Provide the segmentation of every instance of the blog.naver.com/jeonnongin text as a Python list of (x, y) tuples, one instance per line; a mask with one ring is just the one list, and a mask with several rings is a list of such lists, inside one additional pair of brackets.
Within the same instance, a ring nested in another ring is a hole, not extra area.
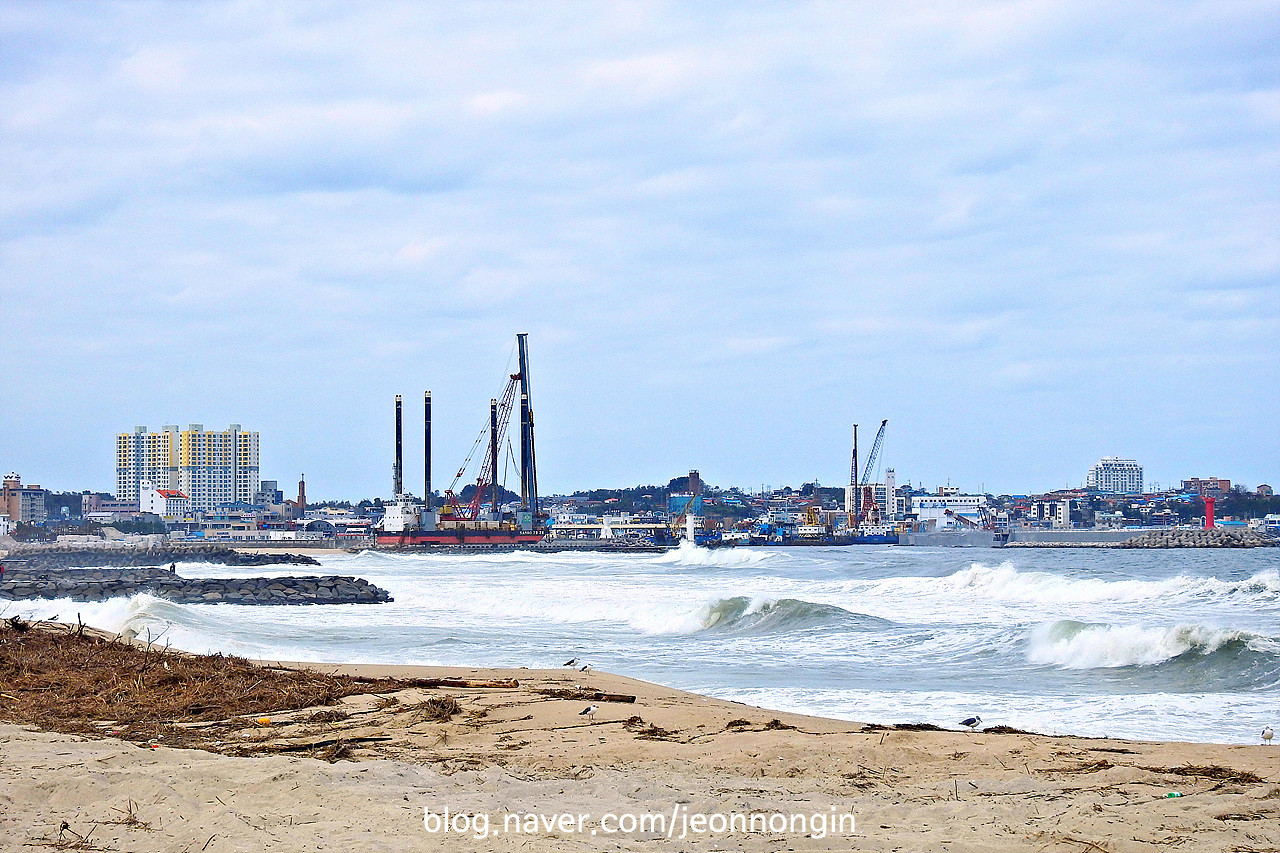
[(500, 835), (514, 836), (553, 833), (595, 836), (658, 836), (674, 839), (767, 833), (799, 835), (819, 839), (831, 836), (847, 836), (855, 833), (855, 816), (832, 805), (827, 811), (801, 812), (697, 812), (679, 804), (664, 812), (605, 812), (600, 814), (577, 812), (476, 812), (456, 811), (446, 808), (436, 811), (429, 806), (424, 809), (424, 829), (431, 834), (465, 835), (480, 840)]

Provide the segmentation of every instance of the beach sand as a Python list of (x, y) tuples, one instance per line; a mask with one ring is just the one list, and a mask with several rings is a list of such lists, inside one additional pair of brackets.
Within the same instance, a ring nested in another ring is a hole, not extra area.
[[(1280, 849), (1280, 750), (1265, 746), (1152, 743), (1008, 733), (902, 730), (761, 710), (598, 671), (304, 665), (322, 671), (366, 676), (487, 682), (518, 681), (518, 686), (416, 687), (346, 697), (334, 706), (274, 714), (241, 727), (211, 727), (210, 748), (258, 757), (45, 732), (17, 725), (0, 725), (0, 848), (144, 851), (610, 850), (1145, 851), (1158, 849), (1259, 851)], [(755, 817), (757, 831), (712, 832), (735, 818)], [(642, 820), (674, 819), (671, 837)], [(597, 693), (636, 697), (634, 702), (590, 700)], [(437, 819), (448, 809), (451, 827)], [(425, 812), (437, 816), (434, 833)]]

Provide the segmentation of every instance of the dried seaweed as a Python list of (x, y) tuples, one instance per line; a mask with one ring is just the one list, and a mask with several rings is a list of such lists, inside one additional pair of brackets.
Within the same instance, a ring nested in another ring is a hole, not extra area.
[(372, 686), (368, 681), (304, 670), (268, 669), (234, 656), (185, 654), (39, 626), (29, 631), (0, 623), (0, 720), (66, 733), (94, 735), (110, 734), (137, 742), (201, 746), (219, 726), (202, 726), (200, 732), (181, 724), (223, 721), (222, 730), (242, 727), (245, 718), (332, 704), (346, 696), (401, 688), (399, 682), (389, 679)]
[(1140, 769), (1163, 774), (1213, 779), (1221, 781), (1245, 784), (1256, 784), (1264, 782), (1264, 779), (1249, 771), (1240, 771), (1217, 765), (1199, 766), (1195, 764), (1175, 767), (1163, 767), (1141, 766)]

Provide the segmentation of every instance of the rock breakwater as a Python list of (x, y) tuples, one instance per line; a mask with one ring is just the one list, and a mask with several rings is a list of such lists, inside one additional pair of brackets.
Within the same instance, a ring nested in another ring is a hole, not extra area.
[(1135, 537), (1116, 546), (1120, 548), (1235, 548), (1276, 547), (1280, 542), (1276, 538), (1251, 531), (1238, 531), (1216, 528), (1205, 530), (1174, 529), (1151, 531)]
[(12, 562), (33, 571), (45, 571), (89, 567), (147, 567), (183, 562), (198, 562), (247, 567), (280, 564), (303, 565), (320, 565), (310, 556), (287, 553), (242, 553), (226, 546), (202, 545), (124, 546), (103, 546), (91, 547), (58, 545), (28, 546), (12, 550), (3, 558), (6, 565)]
[(393, 600), (388, 592), (361, 578), (346, 576), (255, 578), (221, 578), (187, 579), (162, 569), (102, 571), (58, 573), (5, 573), (4, 583), (0, 583), (0, 599), (70, 599), (76, 601), (96, 601), (145, 593), (179, 603), (198, 604), (225, 603), (252, 605), (306, 605), (315, 604), (384, 603)]

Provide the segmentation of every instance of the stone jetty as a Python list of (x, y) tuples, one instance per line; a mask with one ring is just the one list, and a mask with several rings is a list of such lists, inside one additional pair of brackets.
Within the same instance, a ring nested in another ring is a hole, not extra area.
[(392, 600), (388, 592), (361, 578), (346, 576), (255, 578), (220, 578), (188, 579), (164, 571), (159, 576), (150, 570), (123, 570), (113, 575), (96, 572), (43, 573), (42, 577), (17, 576), (10, 580), (10, 572), (6, 570), (4, 583), (0, 583), (0, 599), (46, 599), (65, 598), (77, 601), (96, 601), (145, 593), (174, 602), (203, 604), (220, 603), (255, 605), (298, 605), (313, 604), (384, 603)]
[(56, 570), (80, 567), (142, 567), (166, 565), (178, 562), (196, 562), (248, 567), (278, 564), (307, 565), (320, 565), (315, 559), (309, 556), (289, 553), (242, 553), (223, 545), (203, 544), (172, 544), (168, 545), (138, 547), (105, 545), (92, 547), (57, 545), (29, 545), (11, 550), (1, 558), (7, 563), (12, 561), (30, 570)]
[(1206, 529), (1181, 529), (1174, 528), (1166, 530), (1149, 531), (1115, 546), (1121, 548), (1235, 548), (1276, 547), (1280, 542), (1277, 538), (1250, 531), (1237, 531), (1220, 528)]
[(208, 562), (236, 566), (257, 566), (265, 564), (317, 563), (309, 557), (289, 554), (241, 554), (227, 548), (209, 546), (153, 548), (42, 548), (13, 551), (2, 559), (6, 570), (0, 580), (0, 599), (70, 599), (76, 601), (96, 601), (145, 593), (179, 603), (220, 603), (274, 605), (384, 603), (393, 600), (388, 592), (359, 577), (343, 576), (220, 578), (189, 579), (157, 563)]

